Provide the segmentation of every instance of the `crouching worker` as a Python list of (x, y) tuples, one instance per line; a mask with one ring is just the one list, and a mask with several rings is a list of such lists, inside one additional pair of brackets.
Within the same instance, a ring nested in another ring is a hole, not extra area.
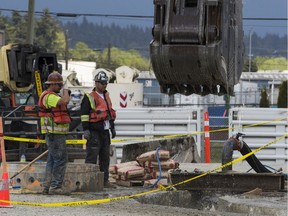
[(97, 157), (99, 157), (99, 163), (100, 171), (104, 172), (104, 187), (109, 188), (115, 188), (115, 186), (109, 182), (109, 175), (110, 153), (110, 143), (111, 145), (110, 132), (113, 139), (116, 135), (114, 125), (114, 121), (116, 117), (116, 113), (112, 106), (109, 94), (106, 89), (108, 82), (108, 77), (104, 71), (99, 71), (96, 75), (94, 79), (95, 83), (95, 87), (90, 94), (85, 94), (83, 99), (81, 103), (81, 119), (82, 125), (84, 132), (84, 138), (87, 139), (86, 150), (86, 156), (85, 163), (97, 164)]
[(44, 184), (43, 183), (44, 189), (42, 194), (61, 195), (69, 195), (69, 192), (63, 190), (62, 185), (64, 178), (66, 167), (68, 160), (66, 145), (66, 135), (69, 130), (69, 123), (72, 122), (67, 109), (67, 105), (69, 102), (70, 97), (67, 89), (63, 89), (63, 97), (59, 96), (60, 91), (63, 87), (63, 79), (61, 75), (57, 72), (53, 72), (48, 76), (48, 80), (44, 83), (49, 86), (40, 96), (38, 105), (39, 107), (39, 115), (41, 118), (41, 133), (45, 134), (45, 139), (48, 150), (48, 154), (46, 168)]

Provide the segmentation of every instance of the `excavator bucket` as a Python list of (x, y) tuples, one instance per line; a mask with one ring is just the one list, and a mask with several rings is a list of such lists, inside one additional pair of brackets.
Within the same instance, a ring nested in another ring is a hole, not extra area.
[(152, 31), (153, 39), (150, 45), (150, 56), (154, 72), (161, 88), (161, 92), (171, 95), (178, 93), (185, 95), (198, 94), (202, 95), (213, 94), (221, 95), (226, 94), (233, 95), (233, 91), (234, 85), (238, 83), (242, 72), (244, 51), (243, 42), (242, 15), (242, 0), (154, 0), (154, 26)]

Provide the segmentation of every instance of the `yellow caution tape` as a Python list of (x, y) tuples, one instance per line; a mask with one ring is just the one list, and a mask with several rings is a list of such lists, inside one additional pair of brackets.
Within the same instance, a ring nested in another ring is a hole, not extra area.
[[(178, 137), (195, 135), (200, 134), (204, 134), (205, 132), (206, 131), (202, 131), (198, 132), (193, 132), (186, 134), (178, 134), (161, 136), (149, 138), (139, 137), (140, 138), (135, 138), (115, 139), (111, 140), (112, 143), (117, 142), (129, 141), (144, 140), (151, 140), (167, 138), (174, 138)], [(24, 138), (20, 138), (14, 137), (4, 136), (4, 140), (5, 140), (24, 142), (44, 143), (45, 143), (45, 140), (36, 139)], [(241, 128), (253, 127), (270, 123), (271, 122), (277, 122), (283, 120), (287, 118), (280, 118), (282, 119), (278, 119), (269, 121), (265, 121), (257, 123), (244, 126)], [(66, 143), (69, 144), (86, 144), (87, 141), (85, 140), (66, 140)], [(224, 131), (232, 130), (235, 128), (230, 128), (228, 127), (226, 128), (214, 130), (210, 130), (209, 133), (212, 133)]]
[(16, 205), (36, 206), (49, 207), (55, 207), (72, 206), (91, 205), (105, 203), (123, 200), (125, 199), (129, 199), (146, 195), (154, 193), (161, 191), (170, 189), (170, 188), (174, 189), (175, 186), (181, 185), (202, 177), (207, 175), (215, 171), (219, 170), (223, 168), (239, 162), (256, 153), (257, 152), (286, 137), (288, 137), (288, 133), (284, 135), (253, 151), (249, 153), (223, 165), (194, 177), (175, 184), (170, 186), (165, 187), (161, 186), (157, 189), (152, 190), (132, 195), (123, 196), (119, 197), (102, 199), (96, 200), (76, 201), (72, 202), (54, 203), (38, 203), (22, 202), (14, 201), (0, 200), (0, 202), (8, 203)]
[[(4, 140), (16, 141), (23, 142), (27, 142), (40, 143), (44, 144), (45, 142), (45, 140), (40, 139), (24, 138), (14, 137), (4, 136)], [(85, 139), (83, 140), (66, 140), (66, 144), (86, 144), (87, 141)]]

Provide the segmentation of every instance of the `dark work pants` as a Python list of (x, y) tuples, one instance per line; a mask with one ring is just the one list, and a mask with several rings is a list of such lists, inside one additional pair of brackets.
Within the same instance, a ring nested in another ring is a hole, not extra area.
[(104, 172), (104, 182), (107, 182), (109, 178), (109, 174), (110, 154), (110, 142), (111, 144), (109, 130), (99, 131), (94, 130), (90, 130), (91, 137), (90, 138), (87, 142), (86, 147), (86, 158), (85, 163), (89, 163), (96, 164), (97, 162), (97, 158), (99, 155), (99, 163), (100, 171)]
[(43, 186), (46, 188), (61, 188), (64, 178), (68, 159), (66, 145), (66, 135), (62, 134), (46, 134), (45, 138), (47, 147), (48, 147), (48, 154), (46, 166), (46, 170), (44, 184)]

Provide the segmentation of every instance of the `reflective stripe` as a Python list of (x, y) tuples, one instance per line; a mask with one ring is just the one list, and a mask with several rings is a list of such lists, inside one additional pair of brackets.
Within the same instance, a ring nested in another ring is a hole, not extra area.
[(81, 122), (88, 122), (89, 120), (89, 115), (81, 115), (80, 118), (81, 118)]
[(66, 128), (62, 127), (56, 127), (46, 126), (44, 125), (41, 130), (42, 133), (46, 133), (48, 131), (50, 133), (67, 133), (69, 131), (69, 127)]
[(45, 117), (41, 117), (41, 133), (67, 133), (69, 130), (69, 124), (58, 124), (54, 122), (53, 121), (51, 117), (47, 117), (47, 116)]
[(89, 100), (92, 111), (93, 109), (94, 111), (96, 107), (94, 99), (91, 95), (86, 93), (87, 96)]

